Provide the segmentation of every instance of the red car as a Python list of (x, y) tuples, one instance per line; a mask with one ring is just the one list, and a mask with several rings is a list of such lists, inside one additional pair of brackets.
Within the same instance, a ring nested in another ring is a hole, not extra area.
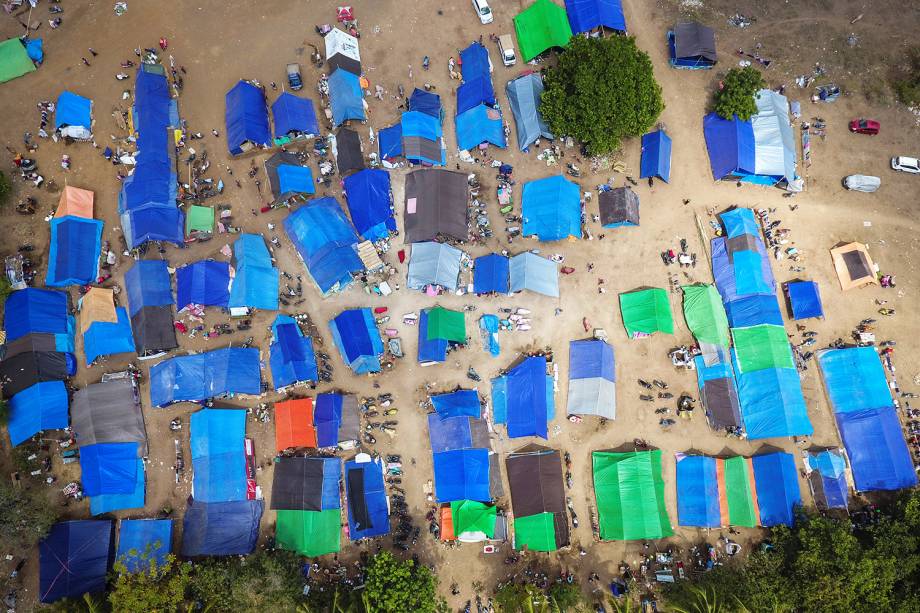
[(880, 128), (880, 124), (878, 121), (867, 119), (854, 119), (849, 124), (850, 131), (855, 133), (873, 135), (878, 135)]

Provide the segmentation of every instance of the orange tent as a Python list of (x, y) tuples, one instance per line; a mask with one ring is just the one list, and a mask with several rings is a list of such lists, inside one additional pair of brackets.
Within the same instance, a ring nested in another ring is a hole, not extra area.
[(440, 538), (444, 541), (449, 541), (456, 540), (456, 535), (454, 534), (451, 504), (445, 504), (440, 507)]
[(71, 216), (92, 219), (94, 212), (94, 192), (85, 189), (69, 186), (65, 186), (61, 195), (55, 217)]
[(281, 451), (290, 448), (299, 448), (303, 447), (316, 448), (317, 444), (316, 431), (313, 425), (313, 401), (310, 397), (283, 401), (275, 404), (276, 450)]

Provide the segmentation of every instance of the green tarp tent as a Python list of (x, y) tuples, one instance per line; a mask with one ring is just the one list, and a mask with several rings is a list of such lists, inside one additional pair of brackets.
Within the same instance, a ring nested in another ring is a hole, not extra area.
[(728, 521), (731, 526), (754, 527), (759, 524), (759, 512), (754, 497), (754, 480), (752, 467), (749, 458), (739, 456), (725, 459), (723, 465), (726, 504), (728, 508)]
[(682, 286), (683, 294), (683, 312), (689, 328), (698, 342), (719, 345), (725, 347), (729, 347), (729, 325), (721, 297), (714, 285), (705, 284)]
[(594, 486), (599, 518), (600, 536), (602, 540), (635, 540), (664, 538), (672, 535), (672, 529), (665, 505), (660, 450), (626, 452), (592, 452), (592, 459)]
[(488, 505), (481, 502), (468, 500), (451, 501), (451, 513), (454, 533), (458, 538), (465, 533), (482, 533), (487, 538), (494, 538), (497, 510), (494, 505)]
[(445, 340), (460, 343), (465, 343), (467, 339), (465, 324), (465, 320), (463, 312), (453, 311), (439, 306), (433, 308), (428, 312), (427, 319), (427, 340)]
[(572, 36), (572, 32), (565, 9), (549, 0), (537, 0), (532, 5), (514, 17), (514, 24), (520, 48), (524, 61), (528, 62), (536, 56), (553, 47), (565, 47)]
[(666, 290), (659, 288), (652, 288), (621, 294), (619, 298), (623, 322), (629, 336), (633, 338), (643, 334), (649, 335), (658, 332), (673, 334), (673, 321), (669, 302)]
[(341, 512), (339, 508), (321, 511), (277, 510), (276, 540), (279, 547), (303, 555), (312, 557), (340, 551), (341, 521)]
[(29, 57), (24, 45), (18, 38), (12, 38), (0, 43), (0, 83), (9, 81), (24, 75), (35, 70), (35, 65)]
[(732, 335), (739, 369), (742, 373), (775, 368), (795, 368), (794, 362), (787, 335), (783, 326), (766, 324), (742, 328), (732, 328)]
[(537, 514), (514, 519), (515, 547), (520, 550), (525, 546), (530, 550), (548, 552), (558, 550), (555, 538), (554, 513), (545, 512)]
[(201, 232), (213, 233), (215, 218), (215, 213), (213, 208), (204, 206), (192, 205), (186, 210), (186, 226), (185, 231), (187, 236), (196, 231)]

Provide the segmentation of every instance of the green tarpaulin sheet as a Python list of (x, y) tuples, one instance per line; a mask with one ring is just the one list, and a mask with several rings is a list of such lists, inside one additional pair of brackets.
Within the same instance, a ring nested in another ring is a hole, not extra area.
[(602, 540), (635, 540), (664, 538), (672, 535), (672, 530), (665, 506), (660, 450), (630, 452), (592, 452), (592, 459), (594, 486), (599, 518), (600, 535)]
[(628, 293), (620, 294), (619, 299), (623, 321), (629, 336), (634, 337), (638, 334), (651, 334), (658, 332), (673, 334), (673, 321), (669, 302), (666, 290), (659, 288), (652, 288)]
[(565, 47), (572, 36), (572, 32), (565, 9), (549, 0), (538, 0), (529, 7), (517, 15), (514, 19), (514, 24), (523, 60), (527, 62), (548, 49), (555, 47)]
[(743, 328), (732, 328), (732, 335), (739, 369), (742, 373), (775, 368), (795, 368), (793, 357), (785, 329), (781, 326), (765, 324)]
[(208, 207), (193, 205), (187, 209), (186, 216), (186, 236), (195, 231), (212, 233), (214, 228), (215, 215), (213, 207)]
[(449, 310), (442, 307), (434, 307), (428, 312), (427, 321), (427, 340), (446, 340), (461, 343), (465, 343), (467, 338), (465, 324), (465, 320), (463, 312)]
[(729, 325), (721, 297), (714, 285), (697, 284), (682, 287), (683, 293), (683, 312), (689, 328), (698, 342), (714, 344), (725, 347), (729, 347)]
[(0, 83), (9, 81), (26, 74), (35, 70), (35, 66), (29, 57), (25, 48), (18, 38), (12, 38), (0, 43)]
[(454, 533), (458, 537), (464, 533), (470, 532), (483, 533), (488, 538), (494, 538), (497, 510), (495, 506), (476, 501), (464, 500), (451, 502), (451, 511)]
[(754, 487), (752, 469), (748, 459), (740, 456), (724, 460), (724, 487), (728, 513), (728, 523), (733, 526), (754, 527), (758, 525), (759, 513), (753, 498)]
[(321, 511), (277, 510), (276, 540), (279, 547), (307, 556), (317, 556), (340, 551), (341, 521), (341, 512), (339, 508)]
[(554, 513), (545, 512), (538, 514), (514, 519), (515, 543), (517, 549), (521, 549), (525, 546), (531, 551), (555, 551), (557, 547), (555, 540)]

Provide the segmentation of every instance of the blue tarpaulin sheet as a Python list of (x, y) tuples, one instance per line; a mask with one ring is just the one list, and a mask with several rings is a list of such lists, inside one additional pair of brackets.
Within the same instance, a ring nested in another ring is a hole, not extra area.
[(308, 337), (304, 337), (298, 325), (292, 321), (274, 326), (274, 339), (270, 347), (270, 362), (273, 383), (276, 390), (299, 382), (318, 381), (318, 372), (312, 339)]
[(269, 121), (264, 90), (246, 81), (241, 80), (225, 95), (225, 113), (226, 133), (230, 155), (241, 155), (245, 150), (242, 146), (246, 143), (251, 143), (255, 146), (266, 147), (271, 144), (271, 134), (269, 128)]
[(68, 295), (62, 291), (33, 288), (28, 288), (11, 293), (7, 298), (4, 307), (4, 327), (8, 343), (31, 333), (48, 333), (58, 335), (66, 335), (71, 333), (69, 318)]
[(460, 449), (456, 450), (433, 453), (433, 462), (436, 500), (441, 504), (461, 500), (473, 500), (483, 502), (487, 502), (491, 500), (489, 488), (489, 451), (485, 449)]
[(403, 155), (402, 146), (402, 127), (400, 122), (395, 125), (379, 130), (378, 135), (379, 154), (382, 159), (390, 160), (399, 157)]
[(678, 523), (682, 526), (709, 528), (717, 528), (721, 526), (721, 517), (716, 459), (704, 456), (679, 455), (676, 466), (677, 488)]
[(203, 409), (191, 415), (191, 450), (194, 475), (193, 490), (195, 499), (207, 503), (246, 500), (245, 435), (246, 410), (220, 409)]
[(490, 107), (496, 105), (496, 99), (494, 89), (490, 78), (486, 76), (466, 80), (457, 90), (457, 108), (456, 115), (459, 116), (463, 114), (467, 111), (481, 105)]
[(434, 93), (415, 88), (409, 98), (409, 110), (421, 112), (436, 118), (440, 121), (442, 108), (440, 96)]
[(569, 237), (582, 238), (580, 194), (578, 185), (567, 180), (561, 174), (525, 183), (522, 196), (523, 236), (536, 235), (540, 241), (554, 241)]
[(39, 600), (45, 604), (69, 597), (80, 599), (83, 594), (101, 592), (105, 590), (108, 573), (114, 558), (113, 523), (108, 520), (79, 520), (56, 523), (52, 526), (50, 532), (39, 544)]
[(752, 457), (752, 462), (758, 503), (760, 514), (760, 524), (765, 527), (780, 525), (792, 526), (794, 519), (794, 508), (802, 503), (795, 460), (791, 454), (782, 451)]
[[(315, 282), (324, 296), (335, 288), (344, 289), (352, 282), (354, 273), (364, 269), (355, 247), (359, 241), (357, 234), (347, 219), (338, 202), (332, 196), (312, 200), (289, 215), (284, 221), (285, 230), (301, 257)], [(344, 72), (338, 69), (336, 73)]]
[(10, 414), (7, 426), (12, 445), (16, 446), (44, 430), (63, 429), (69, 427), (68, 394), (63, 381), (49, 381), (36, 383), (13, 396), (9, 402)]
[(411, 111), (403, 113), (401, 117), (402, 137), (419, 137), (431, 140), (436, 140), (442, 136), (442, 129), (440, 121), (438, 117), (419, 111)]
[(841, 413), (836, 413), (837, 424), (849, 458), (856, 490), (861, 492), (880, 490), (893, 490), (910, 487), (917, 485), (917, 478), (910, 453), (904, 438), (895, 408), (889, 406)]
[(311, 168), (304, 166), (298, 166), (287, 164), (280, 164), (277, 169), (280, 194), (296, 193), (303, 194), (315, 194), (315, 189)]
[(461, 415), (469, 416), (477, 418), (481, 417), (481, 407), (477, 390), (460, 389), (453, 392), (435, 395), (431, 397), (432, 404), (436, 412), (443, 417), (451, 417)]
[(193, 494), (197, 500), (210, 503), (217, 502), (228, 502), (246, 500), (247, 490), (244, 453), (240, 451), (239, 453), (231, 453), (205, 456), (192, 460), (194, 474), (193, 487)]
[(236, 263), (235, 274), (230, 289), (228, 303), (228, 307), (247, 307), (268, 310), (278, 310), (279, 278), (279, 270), (273, 267), (271, 256), (260, 234), (241, 234), (232, 247)]
[(135, 484), (134, 491), (128, 494), (107, 494), (89, 497), (91, 515), (95, 516), (120, 510), (133, 509), (142, 509), (145, 505), (145, 496), (146, 478), (143, 458), (136, 459), (137, 465), (137, 478)]
[(736, 238), (745, 234), (749, 234), (755, 237), (760, 237), (760, 229), (753, 212), (751, 209), (742, 207), (732, 209), (720, 214), (719, 218), (724, 226), (727, 238), (731, 239)]
[(380, 357), (383, 353), (383, 344), (370, 308), (345, 310), (329, 323), (334, 341), (342, 356), (345, 363), (352, 369), (355, 374), (361, 374), (380, 371)]
[(740, 328), (763, 324), (784, 325), (778, 301), (773, 293), (768, 294), (758, 294), (737, 298), (724, 304), (730, 328)]
[(762, 294), (771, 293), (775, 290), (770, 283), (771, 279), (765, 278), (762, 274), (763, 254), (747, 250), (735, 252), (733, 260), (734, 274), (737, 291), (739, 295)]
[(194, 402), (232, 393), (257, 395), (261, 393), (261, 379), (259, 357), (259, 349), (253, 348), (230, 347), (205, 353), (174, 357), (160, 362), (152, 367), (150, 373), (151, 404), (155, 407), (164, 407), (174, 402), (185, 401)]
[(342, 461), (338, 458), (323, 458), (323, 478), (321, 500), (321, 510), (340, 509), (341, 505), (340, 483), (342, 479)]
[(176, 270), (177, 304), (180, 310), (191, 304), (197, 304), (207, 306), (227, 307), (230, 295), (229, 285), (230, 281), (229, 263), (212, 260), (201, 260), (181, 267)]
[(755, 175), (755, 150), (753, 126), (750, 121), (742, 121), (736, 117), (731, 120), (726, 120), (713, 113), (704, 116), (704, 135), (709, 156), (711, 169), (714, 179), (720, 180), (730, 175)]
[(891, 393), (879, 355), (874, 347), (855, 347), (825, 351), (818, 353), (818, 361), (821, 368), (831, 405), (835, 413), (846, 413), (868, 409), (894, 406)]
[(343, 403), (345, 398), (340, 394), (332, 393), (318, 394), (315, 402), (313, 418), (317, 433), (317, 444), (319, 448), (336, 446), (339, 441), (339, 432), (342, 421)]
[(50, 226), (51, 233), (50, 253), (46, 278), (46, 285), (53, 287), (60, 287), (72, 285), (83, 285), (95, 282), (97, 278), (103, 227), (103, 221), (72, 216), (65, 216), (52, 219)]
[(541, 137), (552, 139), (553, 137), (548, 126), (540, 114), (539, 109), (544, 86), (542, 78), (539, 73), (529, 73), (508, 82), (506, 86), (506, 92), (515, 122), (516, 128), (517, 143), (520, 150), (525, 151)]
[(428, 334), (428, 315), (429, 309), (421, 309), (418, 324), (418, 362), (423, 364), (431, 362), (445, 362), (449, 343), (446, 339), (436, 338), (430, 338)]
[(367, 240), (374, 241), (384, 239), (397, 229), (396, 223), (393, 215), (390, 178), (389, 173), (381, 169), (365, 169), (348, 176), (344, 179), (346, 201), (352, 221), (358, 233)]
[(566, 11), (573, 34), (590, 31), (601, 26), (622, 32), (626, 32), (626, 24), (623, 12), (621, 0), (565, 0)]
[(67, 126), (80, 126), (92, 131), (92, 100), (68, 91), (63, 91), (58, 97), (55, 108), (55, 130)]
[(724, 303), (732, 302), (738, 298), (757, 293), (769, 294), (775, 302), (775, 282), (764, 245), (758, 237), (755, 241), (757, 248), (756, 252), (745, 250), (735, 252), (733, 257), (728, 253), (726, 239), (721, 237), (712, 240), (712, 264), (715, 283)]
[(44, 58), (43, 45), (43, 39), (39, 38), (35, 39), (31, 39), (24, 42), (28, 57), (34, 62), (41, 64)]
[(208, 504), (194, 499), (188, 504), (183, 523), (183, 537), (181, 555), (188, 557), (202, 556), (243, 555), (251, 553), (255, 548), (258, 538), (259, 526), (264, 506), (263, 500), (250, 500)]
[(138, 442), (127, 443), (97, 443), (80, 448), (80, 462), (82, 473), (83, 492), (88, 496), (95, 496), (107, 494), (132, 494), (135, 490), (138, 477)]
[(319, 135), (320, 131), (312, 100), (300, 97), (288, 92), (283, 92), (274, 102), (271, 107), (274, 124), (274, 138), (281, 138), (293, 132), (309, 135)]
[(511, 293), (526, 290), (532, 291), (546, 296), (555, 297), (559, 296), (557, 265), (553, 261), (528, 251), (512, 257), (509, 264), (509, 276)]
[(477, 148), (481, 143), (488, 143), (501, 148), (507, 147), (504, 132), (501, 112), (497, 109), (491, 107), (484, 104), (480, 104), (456, 116), (456, 127), (458, 146), (461, 150), (469, 150)]
[(126, 235), (130, 237), (129, 246), (135, 248), (148, 241), (161, 241), (181, 245), (183, 240), (185, 220), (184, 214), (180, 209), (157, 206), (150, 206), (126, 211), (121, 216), (121, 222), (126, 231)]
[(97, 321), (90, 324), (83, 336), (87, 366), (91, 365), (98, 357), (118, 354), (135, 352), (135, 344), (128, 313), (124, 307), (116, 307), (117, 322), (103, 322)]
[(789, 282), (786, 287), (789, 298), (793, 316), (793, 319), (797, 320), (824, 316), (823, 309), (817, 282), (812, 281)]
[(542, 355), (528, 358), (507, 373), (507, 421), (508, 437), (513, 438), (531, 436), (547, 437), (547, 421), (546, 360)]
[(165, 260), (139, 260), (124, 274), (129, 306), (129, 315), (133, 317), (141, 308), (149, 306), (158, 306), (171, 305), (175, 302), (172, 293), (168, 264)]
[(491, 81), (491, 75), (489, 55), (487, 50), (483, 45), (478, 42), (474, 42), (460, 52), (460, 58), (462, 77), (466, 83), (481, 77)]
[[(346, 495), (348, 500), (348, 518), (350, 539), (357, 540), (384, 535), (389, 532), (389, 510), (385, 491), (382, 468), (379, 461), (359, 463), (351, 460), (345, 464)], [(356, 488), (360, 484), (362, 489)]]
[(613, 347), (601, 340), (587, 340), (570, 341), (569, 362), (569, 379), (602, 378), (615, 382), (615, 361)]
[(767, 438), (812, 435), (813, 427), (809, 419), (798, 373), (795, 368), (770, 368), (740, 374), (736, 367), (739, 402), (745, 429), (750, 440)]
[(817, 453), (811, 452), (808, 458), (808, 462), (813, 470), (817, 470), (821, 478), (821, 487), (826, 507), (848, 509), (849, 494), (846, 476), (846, 461), (840, 452), (836, 450), (825, 450)]
[(471, 418), (467, 415), (443, 416), (437, 413), (428, 413), (428, 420), (430, 440), (432, 452), (436, 454), (445, 451), (461, 449), (469, 449), (473, 447), (473, 442), (471, 424)]
[(333, 116), (333, 122), (336, 127), (350, 120), (356, 120), (361, 121), (365, 120), (365, 115), (363, 103), (363, 95), (360, 85), (360, 81), (358, 76), (346, 70), (337, 69), (328, 78), (330, 104)]
[(443, 134), (440, 116), (433, 116), (427, 113), (419, 111), (410, 111), (402, 114), (400, 122), (402, 142), (401, 147), (402, 154), (409, 162), (431, 165), (444, 165), (446, 161), (446, 152), (443, 145)]
[(671, 139), (662, 129), (642, 136), (641, 143), (640, 178), (657, 177), (669, 183), (671, 164)]
[(495, 292), (506, 295), (509, 291), (509, 259), (505, 256), (497, 254), (489, 254), (484, 256), (477, 257), (474, 262), (474, 292), (478, 294)]
[(172, 547), (172, 534), (173, 522), (169, 519), (158, 520), (154, 519), (141, 519), (135, 520), (123, 519), (120, 523), (117, 554), (117, 560), (126, 566), (128, 572), (147, 571), (155, 562), (155, 568), (162, 568)]
[(492, 357), (497, 357), (500, 353), (500, 346), (498, 338), (499, 324), (499, 319), (496, 315), (487, 314), (480, 317), (479, 326), (481, 331), (484, 349), (489, 352)]

